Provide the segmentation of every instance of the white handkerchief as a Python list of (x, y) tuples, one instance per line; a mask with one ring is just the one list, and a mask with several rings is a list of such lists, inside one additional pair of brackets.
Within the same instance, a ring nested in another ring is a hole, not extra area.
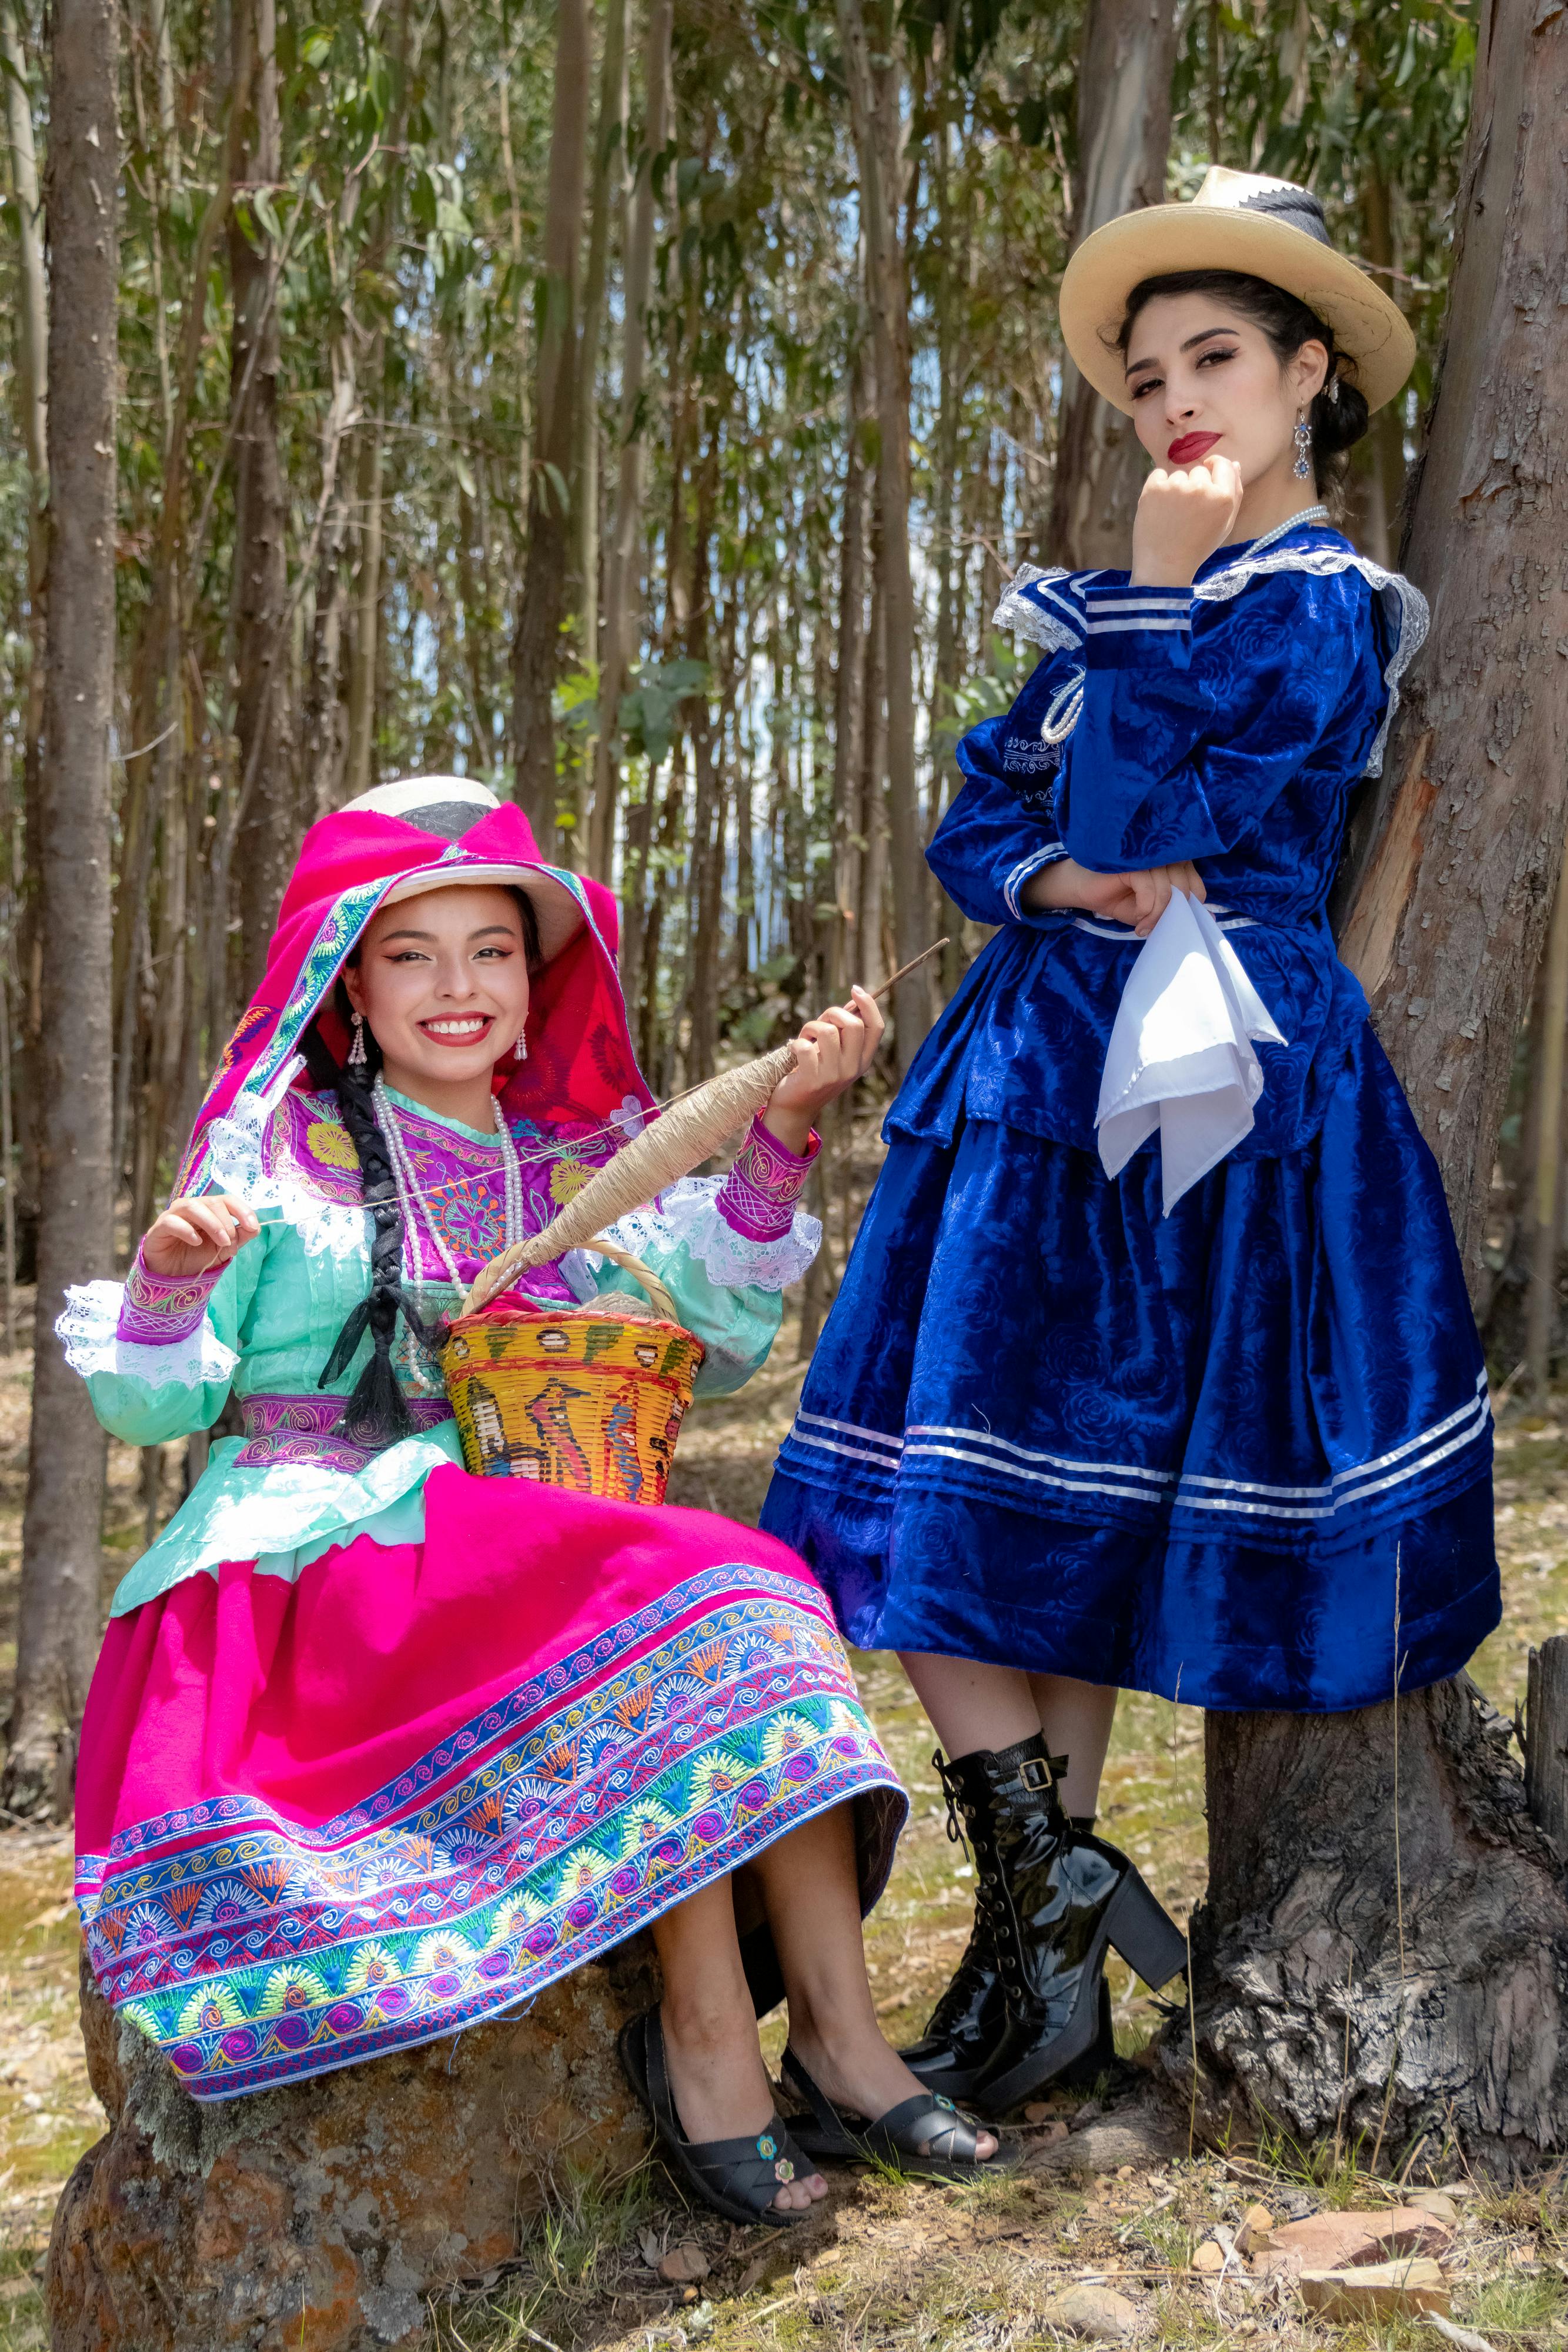
[(1156, 1128), (1161, 1137), (1164, 1213), (1249, 1132), (1264, 1079), (1251, 1040), (1286, 1043), (1207, 908), (1176, 890), (1135, 960), (1124, 990), (1106, 1054), (1096, 1118), (1101, 1159), (1113, 1177)]

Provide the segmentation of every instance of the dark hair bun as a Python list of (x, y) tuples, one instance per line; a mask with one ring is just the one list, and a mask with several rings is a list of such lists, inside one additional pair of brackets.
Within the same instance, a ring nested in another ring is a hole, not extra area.
[(1349, 449), (1367, 434), (1369, 421), (1368, 404), (1363, 394), (1342, 373), (1337, 382), (1337, 399), (1330, 399), (1327, 387), (1314, 398), (1309, 418), (1315, 453), (1320, 462), (1335, 457)]

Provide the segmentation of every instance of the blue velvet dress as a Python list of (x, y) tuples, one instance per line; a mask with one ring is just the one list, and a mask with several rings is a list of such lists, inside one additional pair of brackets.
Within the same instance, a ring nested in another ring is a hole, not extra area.
[[(1190, 591), (1131, 591), (1124, 573), (1020, 574), (998, 614), (1045, 650), (1012, 711), (974, 729), (958, 751), (966, 781), (931, 847), (930, 865), (967, 916), (998, 927), (923, 1047), (885, 1123), (889, 1150), (778, 1463), (762, 1525), (805, 1553), (852, 1643), (1024, 1665), (1222, 1708), (1326, 1711), (1372, 1703), (1457, 1672), (1500, 1618), (1486, 1374), (1439, 1178), (1324, 916), (1352, 786), (1379, 765), (1401, 674), (1426, 629), (1420, 597), (1326, 527), (1306, 521), (1211, 557)], [(1019, 895), (1030, 875), (1063, 854), (1102, 872), (1196, 860), (1213, 911), (1287, 1042), (1259, 1048), (1266, 1081), (1251, 1134), (1163, 1215), (1157, 1137), (1107, 1178), (1093, 1129), (1105, 1045), (1139, 942), (1126, 927), (1076, 912), (1028, 912)]]

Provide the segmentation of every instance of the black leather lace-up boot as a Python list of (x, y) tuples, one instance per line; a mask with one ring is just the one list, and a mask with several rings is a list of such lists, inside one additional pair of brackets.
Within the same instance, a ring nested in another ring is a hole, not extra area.
[(977, 1869), (975, 1916), (969, 1940), (955, 1975), (937, 2003), (919, 2041), (899, 2053), (913, 2073), (927, 2086), (955, 2099), (966, 2097), (999, 2047), (1008, 2020), (976, 1829), (985, 1795), (984, 1776), (974, 1769), (984, 1759), (981, 1752), (949, 1762), (939, 1748), (931, 1759), (947, 1799), (947, 1837), (956, 1843), (967, 1843)]
[(974, 1846), (983, 1909), (1005, 2002), (1005, 2024), (989, 2063), (973, 2081), (968, 2095), (981, 2113), (993, 2120), (1099, 2053), (1105, 2024), (1102, 1970), (1109, 1945), (1155, 1990), (1186, 1965), (1186, 1941), (1124, 1854), (1095, 1836), (1076, 1831), (1061, 1807), (1056, 1783), (1062, 1767), (1039, 1735), (1002, 1751), (977, 1751), (951, 1767), (960, 1782), (960, 1810)]

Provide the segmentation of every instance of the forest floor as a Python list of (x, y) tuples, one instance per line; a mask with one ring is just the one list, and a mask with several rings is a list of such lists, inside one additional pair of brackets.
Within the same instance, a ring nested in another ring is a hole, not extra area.
[[(1438, 2344), (1428, 2325), (1406, 2319), (1343, 2327), (1307, 2315), (1294, 2291), (1251, 2278), (1233, 2258), (1207, 2272), (1247, 2207), (1260, 2200), (1280, 2221), (1331, 2206), (1386, 2204), (1392, 2192), (1346, 2157), (1281, 2148), (1227, 2158), (1136, 2137), (1138, 2069), (1125, 2063), (1093, 2090), (1051, 2099), (1009, 2176), (955, 2189), (876, 2172), (835, 2176), (831, 2198), (808, 2225), (789, 2231), (739, 2231), (688, 2211), (653, 2164), (622, 2183), (570, 2182), (514, 2268), (432, 2307), (423, 2352), (509, 2352), (541, 2344), (566, 2352), (639, 2352), (700, 2342), (718, 2352), (1028, 2352), (1069, 2339), (1049, 2307), (1064, 2290), (1095, 2282), (1127, 2297), (1141, 2342), (1227, 2347), (1265, 2337), (1286, 2352)], [(30, 2352), (46, 2342), (37, 2284), (54, 2203), (71, 2166), (103, 2129), (77, 2032), (77, 1931), (68, 1836), (14, 1828), (0, 1833), (0, 2352)], [(889, 1891), (868, 1925), (869, 1962), (881, 2016), (894, 2041), (916, 2031), (963, 1948), (974, 1882), (964, 1851), (948, 1841), (926, 1724), (891, 1658), (856, 1658), (863, 1696), (914, 1803)], [(1497, 1500), (1507, 1615), (1472, 1670), (1505, 1715), (1523, 1700), (1529, 1647), (1568, 1624), (1568, 1396), (1544, 1412), (1503, 1409)], [(1568, 2342), (1568, 2192), (1547, 2184), (1501, 2196), (1467, 2179), (1449, 2183), (1460, 2218), (1450, 2254), (1454, 2320), (1501, 2352), (1542, 2352)], [(1104, 1832), (1134, 1855), (1178, 1920), (1202, 1893), (1206, 1864), (1201, 1716), (1197, 1710), (1133, 1696), (1120, 1709), (1102, 1805)], [(754, 1520), (800, 1382), (794, 1333), (788, 1326), (771, 1364), (740, 1396), (699, 1407), (682, 1439), (677, 1499)], [(26, 1355), (0, 1357), (0, 1721), (12, 1670), (27, 1409)], [(105, 1545), (105, 1600), (143, 1546), (139, 1455), (113, 1445)], [(1113, 1978), (1119, 2053), (1132, 2061), (1159, 2021), (1118, 1966)], [(708, 2268), (697, 2284), (663, 2284), (654, 2266), (671, 2248), (690, 2244)]]

